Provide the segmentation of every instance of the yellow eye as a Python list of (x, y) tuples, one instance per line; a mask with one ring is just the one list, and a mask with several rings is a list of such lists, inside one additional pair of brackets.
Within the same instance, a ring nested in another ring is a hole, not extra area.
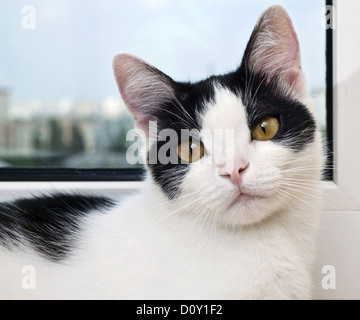
[(265, 141), (270, 140), (275, 137), (279, 129), (279, 123), (278, 121), (275, 117), (269, 116), (262, 118), (255, 126), (254, 125), (251, 132), (252, 138), (252, 139), (260, 141)]
[(200, 160), (204, 155), (204, 146), (202, 142), (200, 141), (193, 141), (189, 140), (191, 141), (182, 142), (179, 144), (177, 149), (178, 157), (182, 160), (189, 163)]

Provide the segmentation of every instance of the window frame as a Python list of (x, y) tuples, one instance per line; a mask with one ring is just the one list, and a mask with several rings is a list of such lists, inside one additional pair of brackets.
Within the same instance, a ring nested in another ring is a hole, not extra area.
[(96, 182), (117, 181), (141, 181), (144, 174), (144, 170), (140, 168), (120, 168), (116, 169), (98, 168), (91, 169), (77, 168), (31, 168), (9, 167), (0, 168), (0, 181), (5, 182), (39, 182), (60, 181), (58, 182), (66, 181), (81, 182), (92, 181)]
[[(325, 35), (326, 39), (326, 80), (326, 132), (327, 162), (327, 167), (324, 172), (324, 177), (326, 181), (334, 181), (334, 173), (333, 169), (334, 163), (334, 136), (333, 132), (334, 128), (334, 84), (334, 70), (333, 72), (334, 64), (334, 57), (333, 53), (334, 49), (334, 35), (333, 30), (333, 28), (326, 29)], [(334, 7), (333, 0), (326, 0), (326, 6)]]
[[(360, 70), (360, 58), (359, 51), (353, 48), (355, 44), (348, 30), (355, 30), (351, 24), (355, 22), (360, 26), (355, 15), (360, 9), (360, 3), (355, 0), (349, 0), (343, 1), (335, 0), (333, 1), (326, 1), (335, 8), (335, 26), (331, 33), (331, 40), (333, 43), (333, 50), (331, 56), (333, 67), (331, 77), (327, 79), (329, 85), (331, 84), (333, 89), (329, 97), (333, 102), (333, 107), (329, 109), (331, 110), (331, 119), (327, 119), (333, 128), (330, 138), (331, 147), (333, 152), (333, 160), (328, 164), (333, 166), (333, 180), (324, 182), (324, 211), (360, 211), (360, 176), (358, 180), (355, 175), (360, 174), (357, 164), (360, 163), (360, 148), (354, 148), (354, 138), (348, 129), (353, 123), (356, 127), (356, 121), (360, 116), (360, 109), (353, 101), (360, 101), (360, 91), (356, 90), (356, 85), (350, 80), (346, 81), (349, 69), (356, 70)], [(358, 54), (353, 56), (354, 51)], [(358, 82), (357, 87), (360, 87)]]

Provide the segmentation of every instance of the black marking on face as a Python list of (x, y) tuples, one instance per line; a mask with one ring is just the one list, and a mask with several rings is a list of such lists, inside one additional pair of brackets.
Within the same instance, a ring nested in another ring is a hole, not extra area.
[[(215, 92), (212, 80), (207, 78), (207, 80), (192, 84), (188, 83), (176, 83), (175, 92), (176, 99), (164, 105), (159, 112), (155, 115), (158, 122), (158, 129), (159, 133), (163, 129), (171, 129), (175, 131), (180, 141), (181, 136), (181, 130), (184, 129), (201, 131), (202, 125), (202, 119), (198, 116), (203, 113), (208, 103), (214, 99)], [(165, 194), (171, 199), (175, 199), (179, 192), (179, 187), (184, 177), (189, 169), (189, 164), (183, 163), (176, 157), (176, 151), (179, 141), (173, 144), (173, 152), (171, 158), (171, 163), (161, 164), (158, 158), (161, 147), (165, 145), (168, 141), (158, 141), (157, 144), (152, 146), (147, 157), (147, 163), (154, 180), (162, 189)], [(155, 163), (150, 163), (149, 159), (156, 159)]]
[(309, 144), (313, 142), (316, 128), (316, 124), (314, 118), (305, 105), (283, 91), (280, 78), (275, 76), (269, 81), (266, 74), (252, 74), (250, 71), (240, 67), (236, 72), (219, 77), (218, 80), (221, 86), (228, 89), (240, 98), (245, 107), (248, 120), (248, 126), (250, 130), (257, 123), (263, 118), (267, 116), (274, 116), (279, 120), (280, 126), (278, 133), (272, 140), (274, 142), (291, 149), (295, 152), (300, 152)]
[(90, 213), (102, 213), (107, 211), (115, 205), (113, 201), (107, 198), (101, 197), (77, 195), (55, 194), (56, 195), (19, 199), (9, 203), (0, 203), (0, 245), (9, 249), (22, 245), (29, 246), (46, 258), (55, 262), (65, 259), (71, 252), (77, 244), (79, 233), (82, 228), (82, 222)]

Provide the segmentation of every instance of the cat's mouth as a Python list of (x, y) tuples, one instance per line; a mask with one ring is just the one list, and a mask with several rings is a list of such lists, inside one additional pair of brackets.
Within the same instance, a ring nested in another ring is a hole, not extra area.
[(258, 200), (262, 199), (263, 197), (256, 195), (254, 195), (247, 193), (240, 192), (230, 204), (229, 207), (230, 208), (234, 206), (239, 203), (247, 204)]

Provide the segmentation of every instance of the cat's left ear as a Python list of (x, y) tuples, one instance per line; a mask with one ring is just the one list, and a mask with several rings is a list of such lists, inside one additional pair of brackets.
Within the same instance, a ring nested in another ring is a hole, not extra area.
[(301, 66), (300, 45), (291, 20), (285, 9), (277, 4), (269, 8), (262, 14), (257, 23), (248, 43), (240, 69), (245, 68), (251, 72), (264, 75), (268, 78), (266, 80), (268, 84), (275, 77), (281, 81), (287, 88), (289, 92), (303, 98), (306, 94), (306, 82), (304, 73)]
[(148, 64), (142, 60), (130, 54), (118, 54), (113, 61), (113, 67), (116, 80), (118, 87), (123, 99), (129, 110), (133, 115), (136, 122), (136, 126), (148, 134), (149, 130), (149, 121), (156, 120), (156, 114), (163, 108), (164, 104), (172, 100), (174, 96), (174, 90), (175, 82), (169, 77), (154, 67)]

